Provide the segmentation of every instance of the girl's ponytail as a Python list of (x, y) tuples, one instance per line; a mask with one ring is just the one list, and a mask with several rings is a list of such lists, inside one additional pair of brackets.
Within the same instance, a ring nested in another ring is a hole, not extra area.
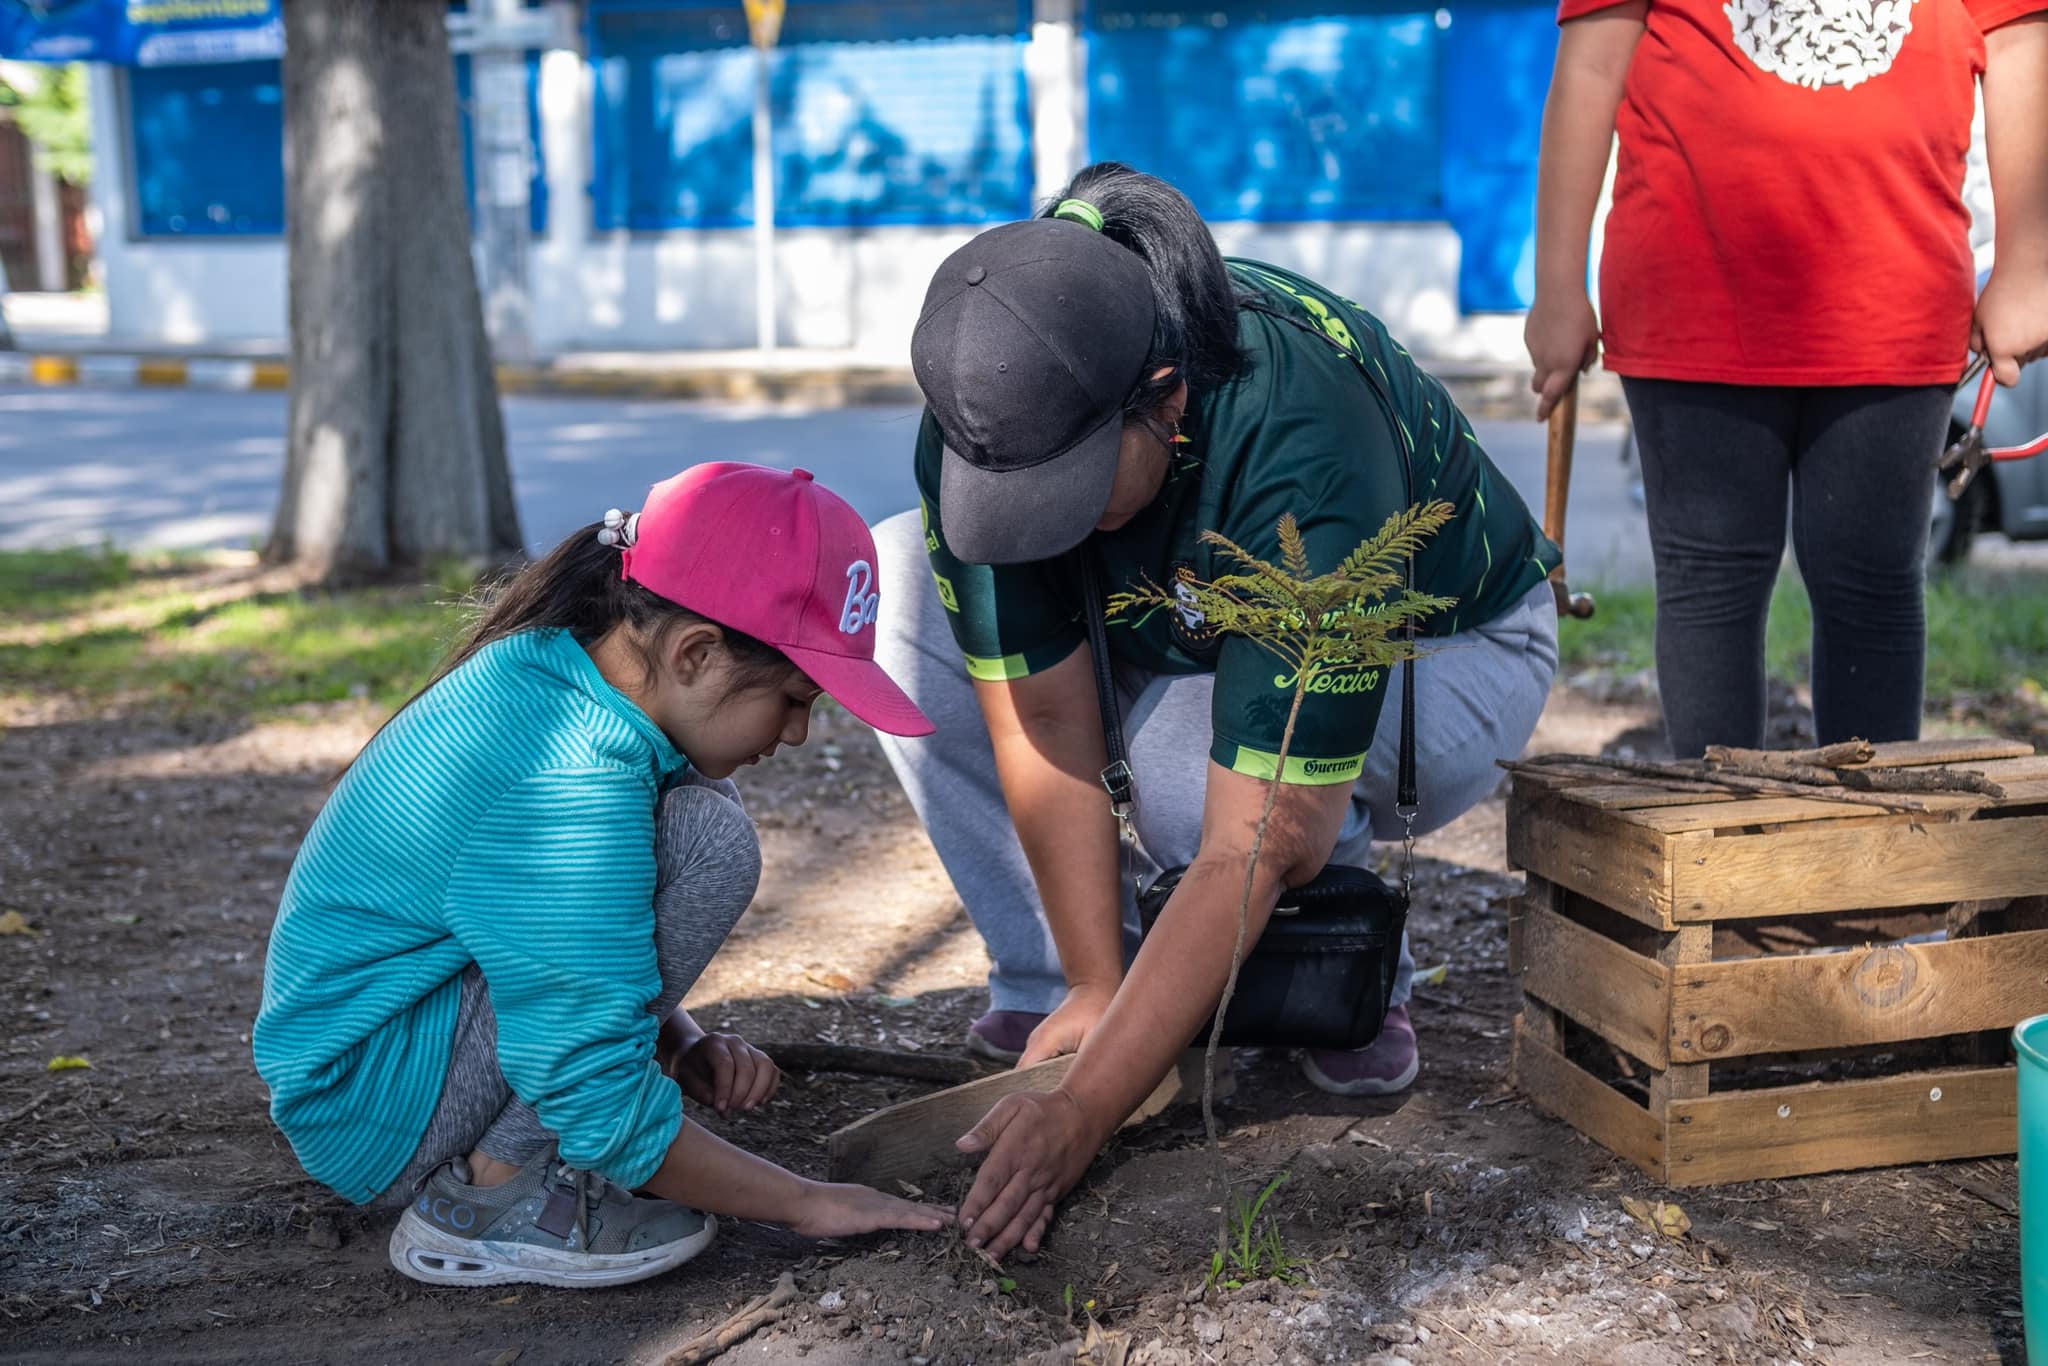
[[(464, 640), (410, 699), (382, 724), (386, 726), (440, 680), (491, 643), (527, 630), (554, 628), (564, 630), (587, 645), (621, 624), (634, 628), (650, 682), (671, 632), (684, 626), (712, 620), (621, 577), (621, 551), (616, 541), (600, 539), (608, 523), (594, 522), (571, 533), (545, 556), (484, 588), (479, 594), (477, 620)], [(730, 692), (781, 683), (796, 667), (780, 650), (723, 623), (718, 624), (732, 665)]]
[[(1215, 388), (1241, 370), (1246, 360), (1237, 342), (1237, 296), (1212, 235), (1189, 199), (1171, 184), (1117, 162), (1100, 162), (1082, 169), (1039, 215), (1073, 217), (1080, 212), (1066, 201), (1092, 207), (1097, 220), (1089, 224), (1143, 259), (1151, 279), (1155, 302), (1154, 342), (1142, 379), (1124, 405), (1130, 415), (1150, 415), (1183, 379), (1197, 392)], [(1172, 366), (1174, 374), (1154, 380), (1156, 371)]]

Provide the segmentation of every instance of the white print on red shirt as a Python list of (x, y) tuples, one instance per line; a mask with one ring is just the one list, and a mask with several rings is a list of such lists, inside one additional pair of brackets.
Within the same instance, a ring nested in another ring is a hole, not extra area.
[(1736, 45), (1761, 69), (1809, 90), (1834, 85), (1847, 89), (1889, 71), (1911, 30), (1912, 0), (1730, 0), (1724, 6)]

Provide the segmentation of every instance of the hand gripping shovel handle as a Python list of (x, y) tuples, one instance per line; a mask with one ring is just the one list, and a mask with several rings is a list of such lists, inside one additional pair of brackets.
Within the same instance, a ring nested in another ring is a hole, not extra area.
[[(1563, 552), (1567, 504), (1576, 431), (1578, 380), (1576, 375), (1552, 409), (1548, 421), (1547, 477), (1544, 522), (1544, 532)], [(1589, 618), (1594, 615), (1595, 605), (1591, 595), (1570, 592), (1566, 583), (1564, 566), (1561, 562), (1549, 575), (1560, 617)]]

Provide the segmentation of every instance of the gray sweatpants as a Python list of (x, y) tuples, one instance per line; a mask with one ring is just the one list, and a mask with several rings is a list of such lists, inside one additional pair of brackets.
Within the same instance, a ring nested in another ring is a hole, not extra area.
[[(705, 780), (691, 772), (659, 802), (656, 826), (657, 887), (654, 904), (655, 938), (662, 991), (648, 1006), (649, 1013), (664, 1019), (682, 1000), (753, 898), (761, 871), (758, 836), (730, 780)], [(392, 1208), (405, 1204), (417, 1185), (443, 1162), (476, 1151), (503, 1162), (524, 1166), (553, 1139), (531, 1105), (513, 1094), (500, 1069), (497, 1054), (497, 1024), (486, 979), (474, 963), (464, 972), (452, 1053), (442, 1095), (415, 1154), (399, 1177), (372, 1202), (373, 1207)]]
[[(936, 724), (936, 734), (919, 740), (880, 735), (883, 747), (993, 960), (990, 989), (992, 1009), (1050, 1013), (1067, 991), (1051, 933), (996, 775), (992, 746), (973, 687), (927, 567), (920, 516), (911, 510), (874, 528), (881, 573), (877, 659)], [(1417, 834), (1444, 826), (1491, 793), (1500, 781), (1497, 760), (1519, 756), (1541, 715), (1557, 663), (1557, 623), (1552, 589), (1544, 582), (1496, 620), (1439, 641), (1417, 665), (1416, 746), (1420, 803)], [(1118, 681), (1129, 757), (1135, 776), (1139, 877), (1191, 862), (1198, 850), (1211, 744), (1212, 675), (1161, 675), (1120, 669)], [(1397, 669), (1331, 862), (1365, 866), (1373, 839), (1398, 838), (1402, 826), (1394, 810), (1403, 671)], [(1410, 997), (1413, 961), (1405, 944), (1391, 1003)], [(1133, 891), (1125, 886), (1126, 958), (1136, 951), (1137, 923)]]

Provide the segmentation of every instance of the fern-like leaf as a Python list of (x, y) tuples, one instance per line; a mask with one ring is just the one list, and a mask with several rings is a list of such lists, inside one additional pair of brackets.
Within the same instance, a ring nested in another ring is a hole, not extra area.
[(1307, 579), (1310, 575), (1307, 550), (1294, 515), (1290, 512), (1283, 515), (1278, 524), (1277, 533), (1284, 566), (1289, 574), (1298, 579)]

